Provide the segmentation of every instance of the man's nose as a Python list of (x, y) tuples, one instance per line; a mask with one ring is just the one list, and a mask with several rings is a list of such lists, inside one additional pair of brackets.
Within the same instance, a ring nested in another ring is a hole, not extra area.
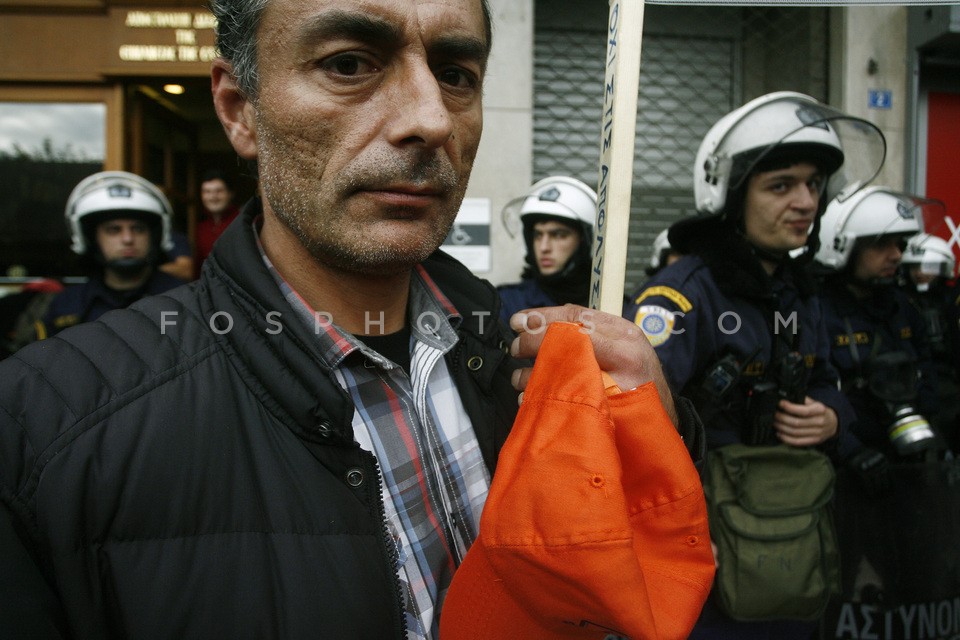
[(804, 183), (798, 186), (796, 193), (795, 205), (798, 209), (809, 210), (815, 210), (819, 202), (820, 193), (816, 188)]
[(431, 148), (440, 147), (449, 140), (453, 132), (453, 122), (440, 85), (425, 59), (418, 59), (409, 63), (403, 71), (402, 78), (396, 82), (396, 90), (393, 95), (394, 108), (392, 121), (389, 126), (388, 135), (392, 143), (398, 145), (413, 144)]

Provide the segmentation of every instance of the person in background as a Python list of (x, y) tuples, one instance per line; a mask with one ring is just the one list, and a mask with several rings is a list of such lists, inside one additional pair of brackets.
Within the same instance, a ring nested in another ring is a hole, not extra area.
[(169, 201), (157, 187), (135, 174), (118, 171), (105, 171), (88, 176), (73, 189), (66, 204), (65, 215), (71, 238), (71, 250), (81, 257), (81, 263), (89, 273), (88, 282), (67, 287), (51, 301), (44, 315), (35, 325), (37, 339), (47, 338), (73, 325), (95, 320), (108, 311), (125, 308), (141, 298), (167, 291), (183, 284), (181, 280), (159, 270), (158, 266), (172, 247), (170, 232), (171, 207)]
[[(35, 323), (43, 316), (53, 299), (65, 288), (59, 280), (51, 278), (36, 278), (24, 283), (17, 292), (0, 296), (0, 359), (10, 356), (20, 348), (36, 339)], [(15, 264), (8, 272), (8, 276), (26, 278), (26, 268)]]
[(855, 409), (855, 419), (840, 441), (836, 519), (840, 543), (842, 589), (841, 600), (876, 607), (878, 618), (910, 602), (929, 602), (956, 583), (956, 554), (952, 553), (957, 533), (955, 514), (948, 502), (955, 494), (955, 470), (941, 474), (940, 461), (947, 457), (947, 442), (931, 421), (938, 411), (937, 378), (923, 319), (896, 282), (907, 240), (935, 221), (938, 202), (882, 186), (870, 186), (851, 196), (834, 198), (823, 218), (816, 261), (824, 275), (821, 294), (823, 314), (831, 346), (830, 358), (840, 375), (840, 388)]
[[(829, 362), (829, 349), (812, 278), (806, 268), (816, 248), (818, 225), (831, 191), (843, 186), (830, 180), (835, 176), (853, 181), (872, 177), (883, 163), (885, 144), (877, 128), (795, 92), (777, 92), (756, 98), (719, 120), (703, 138), (694, 167), (694, 194), (698, 215), (675, 223), (669, 229), (669, 245), (684, 256), (652, 277), (633, 297), (625, 313), (643, 330), (657, 351), (672, 389), (692, 399), (705, 424), (708, 452), (733, 444), (766, 445), (781, 443), (830, 451), (853, 414), (837, 386), (837, 374)], [(738, 621), (721, 608), (716, 592), (706, 604), (691, 639), (809, 639), (816, 623), (790, 619)], [(874, 155), (859, 172), (855, 162), (847, 163), (843, 147), (850, 142)], [(718, 557), (719, 571), (724, 571), (724, 557)], [(777, 325), (777, 317), (793, 323)]]
[(588, 303), (591, 274), (591, 252), (597, 197), (593, 189), (577, 179), (563, 176), (551, 176), (536, 182), (525, 195), (513, 200), (505, 207), (503, 215), (509, 226), (519, 219), (526, 248), (525, 266), (519, 283), (501, 285), (497, 288), (502, 302), (500, 318), (506, 323), (513, 314), (522, 309), (571, 303), (584, 306)]
[(841, 458), (878, 452), (891, 458), (919, 453), (938, 442), (926, 421), (899, 435), (887, 430), (896, 419), (889, 410), (900, 400), (913, 404), (925, 417), (936, 413), (936, 376), (922, 319), (897, 285), (897, 275), (908, 239), (922, 230), (924, 208), (930, 201), (881, 186), (869, 186), (851, 197), (831, 201), (823, 218), (816, 261), (823, 273), (822, 298), (823, 313), (831, 345), (831, 361), (840, 374), (841, 389), (855, 408), (856, 420), (842, 442)]
[(920, 233), (909, 238), (902, 260), (901, 288), (923, 319), (931, 354), (937, 374), (939, 411), (933, 418), (935, 424), (955, 454), (960, 454), (960, 291), (953, 281), (956, 259), (948, 243), (943, 238), (925, 233)]
[(650, 258), (647, 266), (644, 271), (648, 277), (653, 277), (663, 269), (678, 261), (683, 255), (672, 248), (669, 238), (669, 228), (662, 230), (656, 237), (653, 244)]
[(200, 193), (203, 210), (202, 216), (196, 227), (195, 243), (196, 247), (195, 255), (196, 269), (198, 274), (204, 262), (211, 253), (213, 245), (227, 227), (239, 214), (239, 207), (233, 202), (234, 194), (232, 183), (226, 174), (219, 170), (210, 170), (201, 177)]
[[(666, 387), (655, 352), (634, 325), (618, 316), (573, 306), (540, 309), (511, 318), (513, 332), (497, 320), (496, 290), (439, 249), (460, 208), (481, 140), (485, 72), (492, 42), (491, 11), (483, 0), (214, 0), (218, 57), (211, 62), (212, 97), (225, 133), (239, 157), (256, 164), (261, 192), (217, 241), (197, 281), (61, 333), (57, 340), (30, 345), (0, 367), (0, 567), (0, 636), (9, 637), (436, 639), (447, 586), (475, 538), (498, 455), (513, 422), (548, 323), (590, 323), (589, 340), (598, 366), (627, 404), (642, 395), (645, 405), (677, 426), (683, 445), (695, 453), (702, 436), (695, 414)], [(691, 537), (680, 530), (669, 543), (686, 551)]]

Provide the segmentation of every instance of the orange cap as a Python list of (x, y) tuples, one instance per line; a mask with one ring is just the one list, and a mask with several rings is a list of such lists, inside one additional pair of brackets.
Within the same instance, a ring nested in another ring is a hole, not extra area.
[(710, 590), (714, 571), (704, 498), (699, 476), (680, 437), (664, 411), (653, 382), (608, 398), (590, 340), (578, 324), (554, 323), (549, 326), (514, 426), (501, 452), (481, 520), (479, 535), (455, 574), (443, 605), (440, 628), (441, 640), (474, 640), (576, 638), (602, 639), (610, 632), (632, 638), (687, 638)]

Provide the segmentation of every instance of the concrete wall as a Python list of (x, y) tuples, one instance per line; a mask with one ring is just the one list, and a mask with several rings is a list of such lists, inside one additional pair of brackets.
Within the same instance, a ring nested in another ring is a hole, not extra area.
[(519, 280), (525, 252), (521, 238), (511, 238), (501, 221), (501, 211), (508, 201), (524, 192), (532, 184), (533, 78), (533, 0), (489, 0), (493, 17), (493, 46), (485, 82), (484, 105), (484, 132), (466, 197), (489, 198), (492, 204), (491, 236), (492, 268), (488, 273), (477, 273), (497, 284)]
[(505, 204), (525, 191), (532, 184), (533, 152), (533, 0), (490, 0), (490, 8), (493, 14), (493, 48), (484, 88), (483, 134), (466, 197), (489, 198), (491, 202), (490, 240), (492, 255), (492, 270), (476, 274), (497, 284), (519, 280), (525, 254), (522, 238), (511, 238), (501, 221), (500, 214)]
[[(833, 46), (833, 88), (831, 92), (831, 102), (848, 112), (870, 121), (881, 129), (887, 140), (887, 158), (879, 176), (872, 183), (899, 189), (905, 189), (906, 128), (909, 103), (907, 28), (907, 8), (903, 6), (869, 6), (865, 7), (848, 7), (838, 11)], [(871, 107), (869, 101), (870, 90), (891, 91), (892, 100), (889, 109)]]

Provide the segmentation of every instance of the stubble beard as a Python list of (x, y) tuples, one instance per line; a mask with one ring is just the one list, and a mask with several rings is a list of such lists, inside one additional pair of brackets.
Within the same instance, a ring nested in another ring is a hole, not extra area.
[[(461, 179), (447, 159), (436, 151), (424, 152), (367, 154), (362, 163), (357, 161), (337, 175), (324, 194), (319, 177), (307, 174), (310, 164), (297, 161), (304, 158), (315, 158), (317, 142), (301, 138), (291, 139), (275, 132), (258, 117), (260, 183), (263, 194), (279, 221), (289, 228), (316, 261), (333, 269), (364, 275), (394, 275), (407, 271), (427, 258), (443, 242), (456, 215), (466, 187), (466, 178)], [(415, 241), (394, 235), (393, 240), (369, 237), (358, 222), (344, 219), (348, 197), (360, 190), (401, 181), (405, 183), (428, 183), (443, 190), (445, 197), (441, 214), (432, 216), (427, 227), (418, 223)]]

